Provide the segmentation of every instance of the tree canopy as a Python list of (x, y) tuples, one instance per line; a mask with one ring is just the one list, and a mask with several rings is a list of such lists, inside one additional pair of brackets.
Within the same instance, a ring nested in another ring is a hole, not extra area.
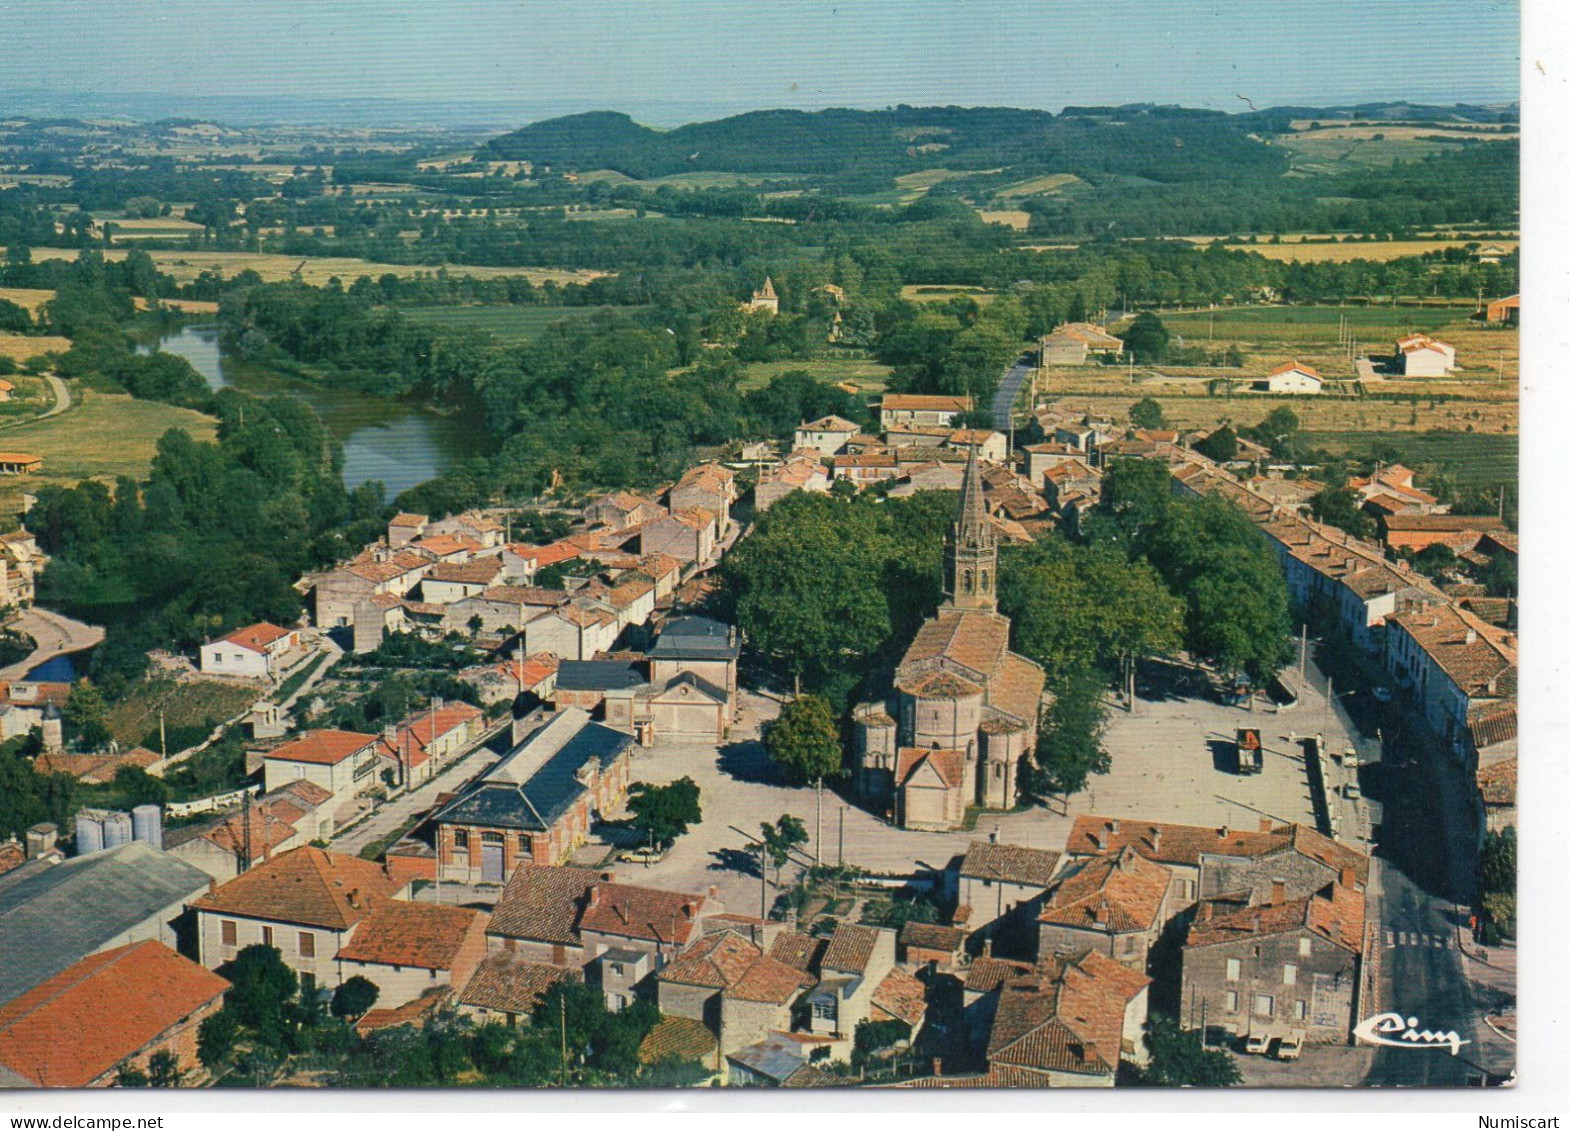
[(808, 694), (797, 697), (784, 705), (779, 717), (768, 726), (764, 736), (765, 747), (776, 765), (782, 768), (791, 783), (799, 785), (837, 776), (842, 772), (843, 747), (832, 704), (822, 697)]

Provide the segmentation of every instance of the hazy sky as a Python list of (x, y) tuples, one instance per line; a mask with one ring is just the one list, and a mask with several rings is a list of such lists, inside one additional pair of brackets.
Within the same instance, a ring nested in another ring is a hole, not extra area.
[(1517, 98), (1519, 14), (1516, 3), (1475, 0), (772, 0), (744, 3), (734, 0), (192, 0), (0, 0), (0, 94), (27, 89), (106, 96), (146, 92), (196, 97), (267, 95), (529, 103), (566, 99), (637, 112), (664, 102), (762, 107), (952, 103), (1056, 108), (1068, 103), (1158, 101), (1236, 109), (1242, 94), (1263, 105), (1394, 98), (1496, 100)]

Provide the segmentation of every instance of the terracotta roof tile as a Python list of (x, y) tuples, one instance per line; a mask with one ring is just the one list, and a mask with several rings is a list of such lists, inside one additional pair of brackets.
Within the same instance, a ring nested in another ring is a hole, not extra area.
[(322, 729), (308, 731), (300, 737), (268, 752), (266, 756), (269, 760), (299, 762), (327, 765), (335, 765), (377, 743), (378, 736), (338, 730)]
[(579, 930), (664, 943), (685, 944), (690, 937), (705, 901), (705, 897), (611, 882), (598, 882), (590, 890), (579, 920)]
[(377, 864), (307, 845), (284, 853), (251, 869), (191, 904), (196, 910), (232, 914), (256, 919), (303, 924), (341, 930), (354, 926), (388, 899), (400, 887)]
[(221, 640), (258, 653), (265, 653), (268, 646), (290, 635), (290, 630), (265, 622), (261, 622), (234, 631), (220, 638)]
[(476, 910), (439, 904), (389, 900), (361, 920), (349, 941), (339, 952), (339, 959), (384, 965), (416, 967), (431, 970), (449, 970), (472, 936), (483, 933), (488, 916)]
[(864, 973), (871, 959), (880, 936), (880, 929), (874, 927), (839, 923), (821, 959), (821, 968), (846, 973)]
[(880, 1010), (890, 1018), (903, 1021), (914, 1029), (919, 1028), (926, 1012), (926, 987), (913, 975), (895, 966), (883, 979), (874, 991), (871, 1000), (874, 1011)]
[(226, 980), (177, 954), (160, 942), (148, 940), (90, 955), (0, 1007), (0, 1064), (38, 1087), (79, 1088), (91, 1084), (161, 1035), (219, 997), (230, 987)]
[(705, 1064), (712, 1064), (718, 1043), (715, 1037), (701, 1021), (667, 1014), (661, 1018), (646, 1035), (638, 1049), (638, 1061), (644, 1064), (655, 1064), (664, 1061), (693, 1061)]
[(589, 889), (600, 880), (599, 873), (591, 869), (525, 864), (517, 865), (493, 913), (487, 932), (492, 935), (530, 939), (568, 945), (578, 945), (582, 940), (577, 925), (580, 906)]
[(1168, 869), (1143, 857), (1131, 848), (1124, 848), (1118, 855), (1092, 858), (1065, 874), (1050, 893), (1039, 915), (1040, 922), (1073, 928), (1117, 932), (1147, 931), (1158, 927), (1160, 914), (1171, 877)]
[(910, 921), (902, 927), (899, 934), (899, 942), (907, 948), (956, 952), (963, 948), (967, 934), (962, 928)]
[(896, 786), (902, 787), (908, 783), (913, 775), (924, 766), (930, 766), (948, 789), (961, 789), (964, 779), (964, 751), (953, 749), (931, 749), (906, 747), (900, 749), (894, 777)]
[(1189, 930), (1186, 946), (1199, 947), (1280, 934), (1305, 928), (1326, 939), (1359, 954), (1362, 950), (1365, 907), (1364, 897), (1360, 891), (1334, 883), (1310, 895), (1276, 904), (1236, 907), (1228, 900), (1202, 901)]
[(511, 952), (503, 950), (491, 953), (480, 963), (459, 996), (459, 1004), (493, 1011), (528, 1016), (537, 1006), (542, 996), (558, 981), (583, 981), (582, 970), (520, 960)]
[(971, 841), (961, 864), (960, 875), (964, 876), (1043, 888), (1048, 886), (1062, 855), (1052, 851), (1009, 844), (976, 840)]

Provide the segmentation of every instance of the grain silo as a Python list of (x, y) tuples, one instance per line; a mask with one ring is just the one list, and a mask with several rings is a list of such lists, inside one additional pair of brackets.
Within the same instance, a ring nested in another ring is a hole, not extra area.
[(116, 848), (129, 843), (133, 836), (133, 824), (129, 814), (122, 811), (112, 811), (105, 813), (103, 820), (103, 846), (106, 850)]
[(83, 856), (101, 851), (104, 847), (103, 813), (99, 810), (82, 809), (75, 816), (75, 835), (76, 855)]
[(131, 812), (133, 839), (145, 842), (155, 848), (162, 849), (163, 845), (162, 835), (161, 806), (149, 803), (134, 807)]

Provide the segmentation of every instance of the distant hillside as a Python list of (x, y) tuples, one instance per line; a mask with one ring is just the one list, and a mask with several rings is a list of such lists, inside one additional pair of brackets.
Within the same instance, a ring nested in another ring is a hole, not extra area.
[(855, 173), (893, 176), (938, 166), (962, 171), (1016, 166), (1022, 171), (1119, 174), (1169, 182), (1204, 178), (1224, 168), (1233, 173), (1285, 172), (1285, 157), (1247, 134), (1253, 126), (1245, 119), (1216, 112), (1141, 106), (1077, 109), (1057, 115), (1042, 111), (997, 108), (901, 107), (887, 110), (761, 111), (659, 132), (616, 112), (594, 112), (536, 123), (493, 140), (486, 148), (497, 159), (524, 160), (567, 170), (611, 169), (639, 179), (693, 171), (835, 175)]

